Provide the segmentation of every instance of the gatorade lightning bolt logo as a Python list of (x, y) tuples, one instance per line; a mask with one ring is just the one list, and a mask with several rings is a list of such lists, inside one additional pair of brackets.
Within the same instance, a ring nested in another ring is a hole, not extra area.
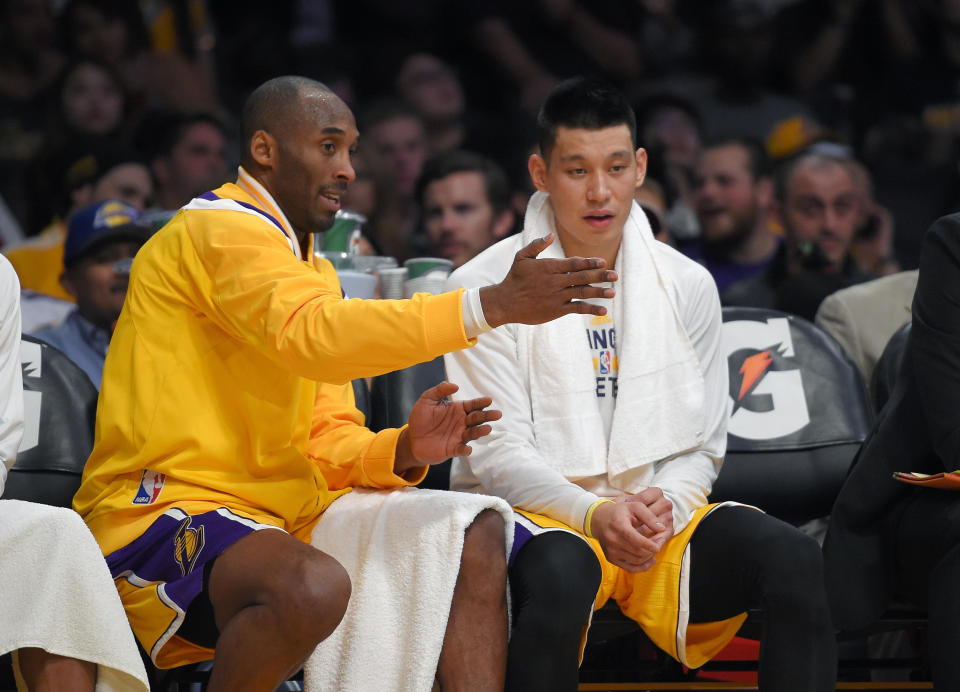
[(766, 322), (742, 320), (728, 322), (723, 324), (723, 341), (728, 360), (730, 387), (730, 407), (729, 432), (742, 438), (757, 440), (777, 438), (794, 433), (810, 423), (800, 369), (794, 359), (794, 348), (787, 319), (772, 318)]
[(742, 376), (739, 392), (737, 399), (739, 401), (754, 388), (766, 372), (773, 360), (770, 356), (770, 348), (745, 359), (739, 371)]

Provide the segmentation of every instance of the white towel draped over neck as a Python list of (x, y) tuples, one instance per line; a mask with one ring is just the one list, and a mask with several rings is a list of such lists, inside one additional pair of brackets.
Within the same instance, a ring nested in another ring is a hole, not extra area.
[[(616, 265), (619, 276), (614, 312), (619, 364), (617, 400), (608, 444), (602, 444), (605, 434), (595, 390), (594, 370), (581, 315), (569, 315), (549, 323), (533, 327), (521, 326), (518, 335), (518, 357), (529, 386), (537, 450), (568, 478), (607, 475), (612, 485), (618, 488), (617, 477), (662, 459), (697, 448), (703, 441), (705, 386), (698, 359), (666, 287), (669, 283), (652, 250), (655, 240), (643, 211), (634, 203), (625, 226)], [(536, 192), (527, 207), (522, 245), (555, 231), (554, 215), (548, 194)], [(560, 241), (556, 240), (540, 257), (563, 257)], [(631, 305), (631, 313), (623, 313), (624, 303)]]

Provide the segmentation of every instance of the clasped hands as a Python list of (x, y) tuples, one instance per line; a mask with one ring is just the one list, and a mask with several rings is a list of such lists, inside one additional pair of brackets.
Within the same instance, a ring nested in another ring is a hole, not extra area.
[(627, 494), (617, 497), (614, 502), (601, 504), (595, 509), (591, 519), (591, 533), (600, 543), (606, 557), (610, 562), (630, 572), (646, 571), (656, 563), (656, 555), (673, 534), (672, 503), (665, 497), (659, 488), (651, 487), (635, 494)]

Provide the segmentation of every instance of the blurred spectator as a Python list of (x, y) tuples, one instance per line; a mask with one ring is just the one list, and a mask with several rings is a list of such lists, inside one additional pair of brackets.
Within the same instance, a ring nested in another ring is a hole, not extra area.
[(435, 56), (425, 53), (416, 53), (406, 59), (400, 69), (397, 78), (397, 89), (404, 102), (417, 113), (424, 125), (427, 135), (428, 148), (431, 153), (454, 150), (462, 147), (467, 136), (466, 126), (464, 122), (465, 106), (464, 94), (459, 81), (451, 67)]
[(59, 279), (64, 288), (76, 300), (76, 307), (59, 326), (38, 331), (34, 335), (59, 349), (84, 370), (99, 390), (105, 356), (115, 322), (119, 317), (126, 293), (129, 270), (118, 267), (119, 261), (132, 259), (150, 234), (148, 228), (136, 223), (140, 215), (138, 210), (121, 202), (111, 200), (85, 207), (72, 216), (68, 227), (62, 271)]
[(642, 19), (642, 8), (633, 0), (612, 0), (602, 3), (587, 3), (580, 0), (540, 0), (522, 3), (488, 0), (472, 4), (474, 15), (469, 19), (474, 43), (519, 92), (521, 105), (532, 115), (537, 112), (546, 95), (559, 78), (599, 72), (621, 83), (632, 83), (643, 74), (641, 45), (638, 41)]
[(911, 11), (907, 5), (947, 5), (951, 0), (929, 3), (905, 3), (900, 0), (800, 0), (782, 11), (778, 19), (781, 29), (779, 36), (783, 38), (784, 55), (789, 59), (786, 68), (795, 87), (802, 93), (808, 93), (829, 82), (854, 85), (875, 91), (896, 67), (897, 63), (915, 58), (920, 50), (910, 19), (916, 10)]
[(795, 115), (810, 115), (809, 108), (796, 99), (780, 92), (785, 86), (776, 71), (776, 38), (772, 12), (756, 0), (717, 0), (704, 12), (699, 28), (699, 39), (704, 51), (704, 65), (709, 75), (707, 79), (695, 79), (677, 88), (697, 105), (707, 137), (728, 136), (765, 138), (776, 123)]
[[(50, 186), (43, 200), (49, 222), (41, 233), (19, 245), (4, 249), (4, 253), (16, 269), (23, 288), (72, 302), (74, 298), (60, 286), (59, 278), (63, 264), (63, 245), (66, 233), (65, 221), (71, 213), (84, 206), (109, 199), (117, 199), (142, 211), (151, 199), (153, 188), (149, 172), (139, 153), (111, 139), (96, 137), (77, 138), (70, 142), (48, 162), (46, 168)], [(29, 324), (32, 317), (24, 307), (23, 321)]]
[(699, 114), (692, 103), (676, 95), (662, 93), (646, 97), (637, 105), (639, 142), (648, 152), (648, 173), (663, 184), (668, 208), (666, 218), (671, 236), (680, 242), (692, 239), (699, 233), (692, 200), (694, 175), (694, 168), (700, 154), (701, 142), (701, 124)]
[(396, 201), (395, 218), (380, 229), (388, 232), (376, 238), (381, 250), (401, 261), (420, 253), (425, 244), (424, 239), (414, 233), (418, 226), (417, 207), (414, 198), (414, 188), (428, 154), (426, 134), (422, 121), (411, 109), (397, 102), (381, 102), (368, 111), (362, 119), (361, 126), (366, 141), (370, 142), (377, 160), (376, 165), (383, 165), (388, 173), (393, 195)]
[(58, 78), (53, 119), (52, 137), (48, 142), (48, 146), (54, 146), (76, 135), (117, 135), (124, 121), (126, 109), (126, 99), (121, 80), (109, 67), (92, 59), (79, 59), (65, 67)]
[(769, 267), (760, 274), (733, 285), (721, 295), (722, 304), (774, 308), (798, 315), (812, 321), (821, 302), (828, 295), (842, 288), (868, 280), (870, 276), (861, 271), (849, 255), (849, 248), (858, 223), (862, 218), (863, 197), (857, 182), (857, 171), (849, 158), (813, 151), (804, 153), (781, 166), (776, 175), (774, 209), (785, 231), (785, 238)]
[(23, 230), (34, 228), (35, 220), (30, 216), (29, 197), (29, 182), (24, 176), (24, 168), (40, 151), (44, 143), (45, 109), (45, 92), (53, 82), (64, 61), (52, 47), (54, 24), (48, 0), (4, 0), (0, 5), (0, 195)]
[(431, 244), (432, 253), (452, 261), (457, 268), (509, 233), (513, 227), (515, 219), (509, 205), (509, 188), (505, 174), (495, 163), (477, 153), (466, 151), (452, 151), (437, 155), (426, 162), (417, 184), (416, 198), (420, 202), (424, 228)]
[(698, 241), (683, 248), (685, 254), (704, 265), (714, 278), (719, 292), (738, 282), (757, 274), (769, 265), (779, 245), (779, 239), (769, 231), (768, 216), (773, 199), (773, 189), (769, 163), (762, 145), (758, 141), (734, 138), (718, 140), (704, 147), (697, 167), (694, 203), (699, 222), (700, 234)]
[(219, 107), (214, 82), (209, 75), (178, 53), (159, 53), (152, 50), (147, 31), (138, 3), (127, 0), (68, 0), (60, 17), (63, 40), (70, 56), (96, 59), (112, 67), (123, 78), (125, 88), (139, 108), (162, 107), (166, 106), (192, 110), (216, 111)]
[(639, 0), (643, 11), (640, 38), (643, 66), (647, 75), (658, 76), (689, 68), (693, 61), (696, 44), (694, 32), (680, 15), (678, 6), (683, 4), (677, 0)]
[(154, 206), (161, 210), (177, 210), (195, 197), (228, 182), (230, 172), (227, 160), (227, 141), (225, 129), (220, 119), (205, 113), (154, 112), (144, 118), (137, 138), (141, 150), (145, 152), (156, 187), (154, 195)]

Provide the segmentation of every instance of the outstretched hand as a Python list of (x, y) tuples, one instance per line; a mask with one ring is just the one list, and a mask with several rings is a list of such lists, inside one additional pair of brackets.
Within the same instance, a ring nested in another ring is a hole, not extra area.
[(554, 241), (554, 234), (549, 234), (532, 242), (517, 252), (509, 273), (500, 284), (481, 288), (480, 295), (485, 319), (492, 328), (508, 323), (540, 324), (570, 313), (605, 315), (606, 309), (582, 301), (591, 298), (613, 298), (614, 289), (599, 287), (592, 284), (616, 281), (618, 277), (615, 271), (605, 269), (605, 261), (600, 258), (586, 258), (578, 257), (537, 259), (538, 255)]
[(444, 382), (423, 393), (413, 407), (409, 416), (408, 427), (401, 435), (398, 441), (394, 469), (395, 473), (400, 474), (413, 467), (439, 463), (454, 456), (464, 456), (472, 453), (468, 443), (490, 433), (492, 428), (488, 423), (500, 419), (501, 411), (486, 408), (493, 402), (490, 397), (459, 401), (451, 401), (447, 398), (459, 389), (457, 385), (448, 382)]

